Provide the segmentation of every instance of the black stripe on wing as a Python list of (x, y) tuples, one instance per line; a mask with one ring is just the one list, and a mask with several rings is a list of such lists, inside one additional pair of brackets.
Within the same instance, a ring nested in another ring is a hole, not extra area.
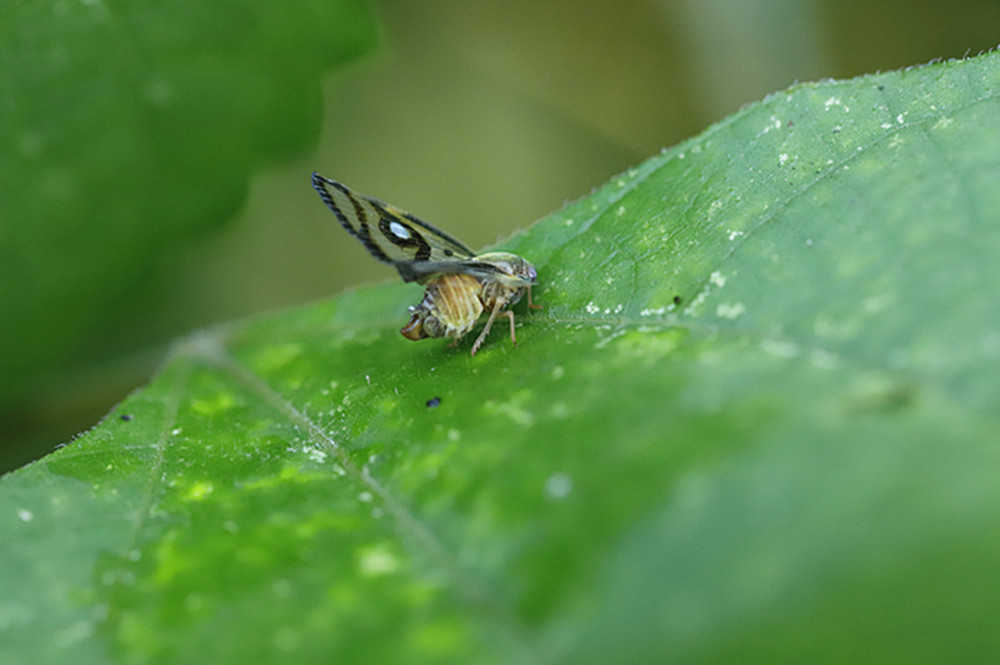
[(360, 240), (373, 256), (396, 267), (405, 281), (413, 281), (430, 272), (410, 268), (410, 263), (445, 264), (452, 262), (458, 263), (474, 258), (472, 250), (456, 239), (411, 214), (376, 199), (355, 193), (343, 184), (314, 173), (312, 177), (313, 186), (347, 231)]
[[(360, 240), (372, 255), (384, 262), (393, 264), (397, 261), (386, 254), (383, 250), (372, 238), (368, 218), (368, 214), (363, 204), (357, 199), (352, 191), (341, 183), (326, 178), (317, 173), (313, 173), (312, 178), (313, 185), (323, 201), (334, 214), (343, 227), (353, 236)], [(337, 201), (334, 194), (326, 186), (333, 188), (350, 206), (350, 210), (345, 210)]]

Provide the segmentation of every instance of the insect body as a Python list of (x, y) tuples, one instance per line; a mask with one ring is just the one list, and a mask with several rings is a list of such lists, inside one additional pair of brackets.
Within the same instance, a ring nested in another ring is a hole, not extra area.
[(360, 240), (374, 257), (396, 267), (404, 281), (421, 283), (427, 286), (421, 302), (410, 308), (411, 319), (400, 331), (408, 339), (417, 340), (429, 337), (448, 337), (456, 342), (471, 330), (483, 312), (489, 313), (486, 325), (472, 347), (472, 356), (478, 351), (498, 314), (508, 316), (512, 342), (516, 344), (513, 312), (505, 308), (516, 303), (527, 293), (529, 307), (537, 307), (531, 301), (531, 286), (537, 281), (537, 272), (533, 265), (515, 254), (494, 252), (477, 255), (461, 242), (409, 213), (372, 198), (355, 193), (343, 184), (314, 173), (312, 177), (313, 186), (347, 231)]

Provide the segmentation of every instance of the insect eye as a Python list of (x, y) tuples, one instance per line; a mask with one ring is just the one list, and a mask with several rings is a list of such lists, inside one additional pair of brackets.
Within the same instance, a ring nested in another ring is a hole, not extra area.
[(445, 256), (446, 256), (450, 257), (454, 255), (454, 252), (452, 250), (445, 248), (444, 251)]

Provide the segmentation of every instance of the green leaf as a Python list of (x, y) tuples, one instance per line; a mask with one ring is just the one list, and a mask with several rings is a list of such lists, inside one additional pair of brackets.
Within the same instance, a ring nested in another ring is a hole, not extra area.
[(541, 312), (518, 311), (518, 347), (497, 329), (476, 357), (436, 339), (412, 345), (396, 333), (420, 289), (403, 284), (347, 293), (329, 302), (201, 333), (180, 343), (158, 377), (76, 442), (0, 483), (0, 661), (5, 663), (166, 662), (522, 663), (695, 662), (979, 662), (1000, 647), (994, 602), (1000, 529), (998, 414), (1000, 406), (1000, 261), (1000, 55), (850, 80), (804, 85), (768, 98), (623, 175), (504, 244), (539, 267)]
[(195, 1), (110, 3), (94, 1), (46, 3), (21, 2), (0, 12), (0, 42), (5, 45), (0, 74), (0, 259), (0, 399), (19, 393), (22, 381), (80, 358), (117, 318), (140, 307), (146, 292), (141, 288), (160, 257), (200, 230), (219, 225), (235, 213), (245, 197), (248, 178), (254, 169), (300, 150), (319, 133), (321, 73), (372, 47), (374, 25), (363, 0), (216, 3)]

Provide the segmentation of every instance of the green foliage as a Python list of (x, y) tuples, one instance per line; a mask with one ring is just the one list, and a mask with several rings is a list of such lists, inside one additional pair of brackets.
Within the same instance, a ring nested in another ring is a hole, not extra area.
[(992, 300), (1000, 279), (1000, 56), (992, 55), (848, 81), (803, 85), (748, 107), (698, 137), (648, 161), (504, 244), (539, 267), (541, 312), (519, 312), (518, 348), (496, 330), (476, 358), (439, 340), (411, 344), (396, 333), (420, 290), (405, 284), (347, 293), (330, 302), (205, 332), (180, 343), (157, 378), (70, 446), (4, 479), (0, 487), (0, 658), (4, 663), (69, 662), (607, 663), (612, 662), (940, 662), (948, 658), (980, 660), (1000, 647), (993, 603), (1000, 536), (997, 430), (1000, 405), (1000, 310)]
[(248, 175), (262, 164), (294, 153), (317, 135), (320, 115), (319, 79), (323, 72), (372, 46), (374, 26), (362, 0), (214, 3), (188, 1), (167, 3), (148, 1), (127, 3), (86, 2), (21, 3), (0, 11), (0, 41), (6, 48), (0, 63), (0, 147), (0, 371), (0, 399), (19, 393), (24, 379), (62, 365), (147, 294), (140, 288), (159, 257), (191, 235), (229, 219), (245, 199)]

